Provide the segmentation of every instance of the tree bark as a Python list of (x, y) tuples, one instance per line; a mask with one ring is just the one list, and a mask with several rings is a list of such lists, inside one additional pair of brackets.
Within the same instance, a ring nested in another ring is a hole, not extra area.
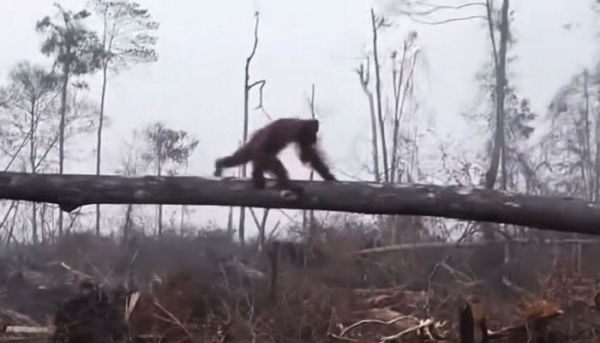
[(600, 235), (600, 206), (582, 199), (526, 195), (496, 190), (415, 184), (394, 185), (365, 182), (292, 181), (294, 185), (305, 188), (305, 197), (297, 200), (284, 200), (274, 189), (274, 180), (268, 180), (268, 189), (263, 191), (253, 189), (251, 181), (233, 178), (221, 179), (198, 177), (161, 177), (151, 176), (139, 177), (13, 173), (0, 173), (0, 198), (58, 204), (62, 210), (70, 212), (83, 205), (96, 204), (146, 204), (234, 206), (269, 208), (305, 209), (372, 214), (430, 216), (521, 225), (539, 229)]

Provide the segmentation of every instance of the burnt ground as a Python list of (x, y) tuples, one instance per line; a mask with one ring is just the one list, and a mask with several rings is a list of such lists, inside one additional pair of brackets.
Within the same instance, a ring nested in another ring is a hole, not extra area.
[[(259, 253), (252, 243), (242, 250), (223, 231), (205, 232), (193, 237), (164, 236), (159, 239), (139, 236), (126, 242), (84, 234), (69, 235), (50, 245), (12, 249), (0, 254), (0, 318), (3, 330), (3, 341), (106, 342), (405, 342), (459, 342), (459, 311), (466, 302), (472, 307), (476, 323), (485, 315), (491, 342), (595, 342), (600, 319), (594, 299), (600, 286), (596, 264), (600, 244), (587, 244), (582, 247), (580, 268), (572, 268), (573, 247), (536, 244), (512, 247), (512, 262), (506, 263), (504, 246), (500, 244), (466, 248), (441, 247), (367, 255), (358, 259), (353, 253), (364, 246), (364, 239), (349, 231), (331, 230), (310, 250), (301, 241), (294, 243), (269, 244)], [(278, 273), (273, 273), (273, 262), (276, 257)]]

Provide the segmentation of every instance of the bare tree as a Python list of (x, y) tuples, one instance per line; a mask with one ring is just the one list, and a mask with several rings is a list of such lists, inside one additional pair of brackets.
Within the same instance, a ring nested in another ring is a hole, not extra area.
[[(550, 123), (548, 130), (543, 135), (539, 149), (540, 153), (545, 157), (544, 162), (547, 167), (543, 180), (551, 193), (562, 193), (596, 202), (599, 198), (600, 180), (600, 117), (598, 109), (600, 105), (600, 74), (597, 69), (591, 70), (586, 69), (573, 76), (569, 83), (560, 88), (552, 101), (545, 119)], [(578, 271), (581, 267), (582, 253), (581, 244), (576, 244), (573, 251), (573, 260)]]
[[(503, 0), (501, 11), (496, 30), (496, 19), (493, 14), (494, 8), (492, 0), (486, 0), (486, 15), (489, 35), (492, 47), (492, 51), (495, 81), (495, 85), (493, 95), (495, 110), (495, 130), (491, 155), (491, 159), (489, 167), (485, 175), (485, 187), (492, 190), (495, 186), (499, 170), (501, 171), (501, 180), (500, 189), (506, 189), (507, 176), (506, 173), (506, 142), (505, 144), (506, 131), (505, 127), (506, 121), (505, 105), (506, 93), (506, 88), (508, 84), (506, 73), (507, 49), (510, 38), (509, 22), (509, 0)], [(484, 240), (494, 240), (494, 226), (485, 224), (481, 226)], [(499, 43), (497, 44), (496, 35), (496, 31), (499, 31)]]
[(496, 117), (496, 129), (494, 143), (494, 147), (492, 151), (490, 166), (486, 174), (485, 183), (486, 188), (493, 189), (497, 178), (500, 159), (502, 155), (501, 189), (506, 189), (505, 138), (505, 90), (507, 85), (506, 70), (507, 45), (510, 37), (509, 26), (509, 0), (503, 0), (499, 25), (499, 30), (500, 36), (499, 47), (496, 46), (495, 32), (494, 27), (494, 19), (492, 15), (493, 7), (491, 0), (487, 0), (486, 3), (489, 31), (494, 59), (495, 74), (496, 78), (495, 95)]
[(379, 142), (377, 132), (377, 118), (376, 114), (373, 93), (369, 90), (370, 74), (370, 60), (368, 57), (365, 64), (361, 64), (357, 70), (357, 72), (361, 86), (368, 100), (370, 117), (371, 127), (371, 134), (373, 166), (374, 181), (381, 182), (381, 176), (379, 168), (379, 153), (378, 144)]
[(378, 52), (378, 34), (379, 30), (390, 25), (389, 24), (385, 17), (376, 17), (373, 9), (371, 9), (372, 38), (374, 67), (375, 71), (375, 86), (376, 102), (377, 114), (379, 123), (380, 135), (382, 150), (381, 148), (383, 163), (383, 174), (385, 183), (390, 181), (389, 172), (388, 156), (387, 149), (384, 119), (382, 107), (381, 85), (380, 66)]
[[(55, 109), (59, 93), (59, 81), (57, 75), (39, 66), (35, 66), (27, 61), (22, 61), (10, 73), (10, 84), (8, 88), (12, 95), (7, 105), (10, 109), (11, 125), (15, 129), (20, 141), (24, 142), (28, 141), (29, 149), (27, 163), (29, 172), (35, 174), (42, 168), (50, 151), (54, 147), (58, 137), (52, 114)], [(31, 226), (33, 244), (38, 244), (37, 204), (31, 203)]]
[[(394, 50), (391, 55), (393, 96), (394, 106), (393, 105), (391, 145), (390, 182), (399, 182), (403, 172), (400, 168), (401, 156), (401, 149), (400, 144), (403, 138), (400, 125), (406, 110), (414, 113), (417, 109), (414, 107), (409, 107), (414, 94), (415, 76), (420, 50), (416, 43), (417, 35), (416, 31), (411, 31), (406, 36), (403, 41), (401, 48), (401, 52)], [(405, 173), (407, 182), (412, 182), (412, 175), (409, 173)], [(410, 141), (409, 133), (406, 133), (405, 142)]]
[[(99, 47), (97, 36), (85, 27), (82, 21), (91, 14), (85, 10), (74, 13), (69, 10), (65, 10), (62, 6), (55, 4), (57, 9), (56, 22), (48, 16), (37, 22), (36, 29), (46, 37), (41, 47), (42, 54), (55, 56), (55, 67), (60, 68), (62, 84), (59, 135), (59, 173), (63, 174), (64, 162), (64, 146), (67, 111), (67, 97), (69, 84), (72, 78), (90, 73), (98, 68), (102, 51)], [(63, 224), (62, 211), (59, 215), (59, 235), (62, 235)]]
[[(399, 182), (404, 168), (400, 168), (401, 162), (407, 162), (409, 158), (404, 159), (403, 149), (412, 154), (412, 161), (416, 161), (416, 141), (412, 145), (412, 151), (404, 144), (416, 139), (411, 136), (410, 130), (402, 130), (401, 121), (409, 103), (413, 106), (409, 110), (415, 113), (417, 108), (412, 103), (414, 96), (415, 73), (417, 68), (420, 51), (416, 41), (417, 36), (416, 32), (409, 32), (403, 40), (400, 53), (395, 49), (391, 54), (391, 73), (392, 77), (390, 90), (393, 107), (390, 116), (384, 114), (382, 103), (386, 97), (386, 91), (381, 84), (382, 67), (379, 56), (378, 38), (381, 31), (393, 24), (384, 16), (377, 17), (371, 8), (371, 24), (373, 52), (373, 63), (375, 74), (374, 91), (371, 91), (369, 83), (371, 77), (370, 72), (370, 57), (365, 64), (361, 64), (357, 70), (362, 89), (368, 99), (371, 118), (371, 129), (373, 168), (375, 176), (375, 181), (394, 182)], [(379, 217), (380, 222), (390, 233), (392, 242), (396, 241), (395, 227), (397, 218), (389, 218)], [(379, 160), (379, 152), (381, 152), (381, 160)], [(383, 169), (380, 173), (380, 163)], [(391, 116), (391, 120), (385, 118)]]
[[(182, 130), (177, 131), (172, 129), (167, 128), (164, 124), (158, 122), (148, 126), (144, 131), (144, 137), (147, 144), (146, 150), (142, 156), (145, 161), (154, 164), (157, 176), (162, 176), (164, 172), (168, 170), (170, 162), (171, 167), (176, 167), (185, 163), (198, 145), (198, 140), (188, 135), (188, 133)], [(163, 225), (162, 220), (163, 211), (161, 203), (156, 210), (158, 210), (157, 219), (157, 232), (159, 236), (162, 234)]]
[[(263, 89), (266, 84), (266, 80), (263, 79), (250, 83), (250, 69), (251, 63), (256, 53), (259, 41), (258, 35), (259, 19), (259, 12), (255, 12), (254, 17), (255, 15), (254, 40), (253, 47), (250, 54), (246, 59), (245, 67), (244, 90), (244, 114), (243, 127), (242, 144), (246, 143), (248, 138), (249, 124), (249, 96), (251, 89), (259, 85), (259, 104), (257, 108), (262, 108)], [(242, 247), (245, 243), (245, 209), (243, 206), (240, 210), (240, 215), (238, 231), (238, 236)], [(246, 165), (241, 165), (241, 176), (246, 178)]]
[[(492, 190), (496, 182), (499, 170), (501, 171), (501, 188), (506, 190), (506, 165), (505, 158), (506, 148), (505, 143), (506, 129), (505, 108), (506, 88), (508, 84), (506, 73), (507, 50), (510, 39), (509, 0), (502, 0), (499, 19), (495, 15), (495, 6), (492, 0), (485, 0), (485, 2), (473, 2), (467, 1), (458, 5), (438, 5), (428, 1), (413, 3), (402, 3), (396, 8), (399, 12), (418, 22), (433, 25), (447, 24), (451, 22), (484, 18), (491, 42), (494, 69), (495, 85), (493, 96), (495, 111), (495, 128), (490, 165), (485, 175), (484, 186)], [(455, 12), (450, 18), (436, 21), (427, 21), (422, 19), (443, 11)], [(482, 228), (485, 239), (494, 239), (493, 228), (485, 224)], [(478, 12), (472, 15), (464, 14), (466, 10), (482, 9), (484, 13)]]
[[(102, 28), (100, 45), (102, 52), (100, 65), (102, 77), (102, 83), (100, 101), (99, 123), (97, 133), (96, 162), (96, 175), (100, 175), (101, 167), (102, 134), (104, 126), (105, 110), (105, 102), (110, 70), (116, 75), (122, 69), (128, 68), (131, 64), (142, 63), (148, 63), (157, 61), (158, 57), (154, 47), (157, 41), (157, 37), (152, 35), (152, 31), (159, 29), (159, 23), (153, 20), (148, 10), (140, 7), (138, 3), (127, 0), (116, 1), (110, 0), (91, 0), (90, 4), (94, 11), (102, 20)], [(100, 235), (100, 224), (101, 216), (100, 205), (96, 206), (96, 222), (95, 226), (96, 234)]]
[[(391, 146), (385, 148), (391, 150), (391, 158), (389, 167), (389, 174), (390, 182), (414, 182), (417, 175), (413, 175), (418, 171), (417, 144), (416, 129), (414, 129), (415, 133), (411, 132), (411, 128), (408, 124), (409, 117), (405, 118), (405, 113), (414, 114), (418, 111), (416, 104), (414, 90), (417, 70), (420, 53), (420, 49), (417, 43), (417, 35), (416, 31), (409, 31), (404, 38), (399, 51), (393, 50), (391, 56), (391, 76), (393, 107), (391, 119)], [(422, 226), (420, 222), (421, 218), (415, 217), (408, 218), (399, 226), (399, 217), (395, 216), (391, 219), (390, 228), (390, 239), (393, 245), (398, 243), (398, 237), (416, 236), (417, 232)]]
[[(125, 143), (126, 149), (126, 153), (121, 158), (121, 166), (116, 171), (117, 175), (132, 176), (139, 175), (139, 173), (147, 168), (147, 160), (142, 159), (141, 152), (137, 145), (138, 137), (138, 133), (134, 131), (133, 136), (130, 142)], [(123, 234), (123, 241), (127, 241), (130, 237), (134, 227), (136, 226), (135, 217), (136, 205), (132, 204), (127, 204), (125, 210), (122, 226)]]
[[(304, 230), (307, 230), (309, 241), (309, 246), (313, 242), (315, 234), (314, 232), (315, 228), (315, 223), (314, 210), (310, 210), (308, 211), (303, 211), (303, 226)], [(316, 85), (312, 84), (311, 89), (311, 94), (309, 99), (307, 99), (308, 104), (311, 114), (311, 119), (316, 119), (315, 98), (315, 86)], [(309, 180), (312, 181), (314, 180), (314, 170), (311, 169), (309, 175)]]
[(543, 138), (543, 148), (546, 154), (552, 173), (548, 173), (547, 180), (554, 191), (564, 193), (594, 201), (599, 200), (598, 187), (600, 177), (598, 153), (600, 142), (600, 120), (597, 113), (600, 105), (600, 75), (598, 71), (591, 71), (586, 69), (573, 76), (569, 82), (558, 90), (549, 108), (546, 118), (551, 125)]

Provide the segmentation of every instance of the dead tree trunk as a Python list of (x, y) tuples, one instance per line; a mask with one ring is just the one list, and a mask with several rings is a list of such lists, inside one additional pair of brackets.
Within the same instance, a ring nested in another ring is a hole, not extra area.
[[(244, 93), (244, 114), (243, 131), (242, 144), (246, 143), (248, 138), (249, 122), (249, 93), (254, 86), (261, 86), (261, 102), (262, 100), (262, 89), (266, 81), (262, 80), (250, 84), (250, 66), (256, 52), (259, 41), (258, 34), (259, 18), (259, 14), (257, 11), (255, 14), (254, 41), (251, 53), (246, 59), (245, 70)], [(238, 232), (238, 236), (241, 244), (245, 245), (245, 207), (241, 207), (240, 212)], [(241, 176), (246, 178), (246, 164), (241, 165)]]
[[(509, 30), (509, 0), (504, 0), (503, 3), (501, 13), (499, 50), (496, 46), (494, 31), (494, 25), (492, 13), (492, 2), (489, 0), (486, 3), (489, 32), (492, 45), (495, 76), (495, 103), (496, 125), (490, 165), (485, 178), (485, 186), (489, 189), (493, 189), (495, 185), (501, 160), (502, 162), (500, 189), (506, 189), (506, 157), (504, 154), (505, 150), (505, 101), (507, 81), (506, 72), (507, 49), (510, 31)], [(493, 226), (483, 225), (482, 230), (485, 239), (489, 241), (495, 239)]]
[(152, 176), (138, 177), (13, 173), (0, 173), (0, 199), (20, 200), (58, 204), (62, 210), (70, 212), (81, 206), (92, 204), (144, 204), (238, 206), (268, 208), (307, 209), (370, 214), (430, 216), (527, 226), (540, 229), (600, 235), (600, 206), (582, 199), (526, 195), (493, 190), (431, 185), (411, 184), (394, 185), (363, 182), (326, 182), (292, 181), (294, 185), (303, 187), (306, 194), (302, 199), (286, 200), (273, 190), (274, 180), (268, 180), (267, 190), (259, 191), (253, 189), (250, 180), (205, 178), (201, 177), (162, 177)]
[(383, 161), (383, 172), (385, 182), (390, 182), (389, 173), (389, 168), (387, 152), (387, 148), (384, 118), (382, 107), (381, 87), (380, 68), (378, 53), (378, 31), (384, 24), (383, 20), (376, 17), (373, 9), (371, 9), (372, 35), (373, 33), (373, 52), (375, 75), (375, 88), (377, 112), (379, 122), (381, 145), (382, 146), (381, 150)]

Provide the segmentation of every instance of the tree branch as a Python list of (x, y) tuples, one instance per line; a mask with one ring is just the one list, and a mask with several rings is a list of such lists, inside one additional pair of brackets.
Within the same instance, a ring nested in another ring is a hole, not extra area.
[(259, 85), (259, 104), (255, 107), (255, 111), (257, 109), (261, 109), (265, 115), (270, 121), (272, 119), (271, 118), (264, 108), (263, 101), (263, 90), (266, 84), (266, 80), (263, 79), (255, 82), (248, 86), (248, 91), (249, 91), (254, 87), (258, 85)]
[(262, 88), (263, 88), (266, 82), (266, 80), (260, 80), (253, 83), (248, 86), (248, 90), (250, 90), (254, 87), (260, 84), (260, 90), (262, 93)]
[[(294, 185), (303, 187), (306, 194), (302, 199), (286, 201), (273, 190), (258, 191), (253, 189), (250, 180), (232, 179), (219, 179), (200, 177), (160, 177), (150, 176), (140, 177), (11, 173), (0, 173), (0, 198), (59, 204), (62, 210), (69, 212), (88, 204), (144, 204), (237, 206), (271, 208), (304, 209), (372, 214), (432, 216), (468, 220), (495, 222), (533, 227), (539, 229), (600, 235), (600, 209), (599, 205), (575, 198), (535, 196), (483, 189), (414, 184), (387, 184), (363, 182), (323, 182), (293, 181)], [(270, 179), (268, 187), (273, 187), (274, 181)]]
[[(482, 6), (486, 6), (486, 2), (471, 2), (473, 3), (468, 3), (460, 5), (439, 5), (428, 3), (415, 3), (416, 7), (421, 6), (425, 7), (426, 6), (431, 8), (419, 11), (419, 10), (410, 11), (411, 14), (421, 16), (425, 16), (433, 14), (445, 10), (456, 10), (456, 11), (470, 7)], [(402, 10), (400, 11), (407, 12)]]
[(419, 19), (418, 19), (413, 15), (410, 13), (403, 13), (406, 15), (412, 20), (416, 22), (421, 24), (434, 25), (440, 25), (449, 23), (454, 22), (465, 21), (475, 19), (487, 19), (487, 17), (482, 15), (475, 15), (462, 17), (452, 18), (447, 19), (438, 21), (427, 21)]
[[(486, 19), (486, 16), (476, 15), (453, 17), (439, 21), (427, 21), (418, 18), (425, 18), (443, 11), (453, 11), (458, 12), (470, 7), (488, 7), (488, 0), (484, 2), (472, 2), (459, 5), (439, 5), (426, 2), (417, 2), (412, 4), (408, 4), (405, 8), (401, 8), (395, 9), (400, 13), (407, 16), (410, 19), (418, 23), (433, 25), (439, 25), (452, 22), (476, 19)], [(427, 9), (421, 10), (417, 9), (420, 7), (427, 7)]]
[(259, 16), (258, 12), (255, 12), (255, 16), (256, 20), (255, 19), (254, 37), (254, 41), (253, 48), (250, 55), (247, 58), (248, 65), (253, 58), (256, 52), (259, 41), (258, 34), (259, 20)]

